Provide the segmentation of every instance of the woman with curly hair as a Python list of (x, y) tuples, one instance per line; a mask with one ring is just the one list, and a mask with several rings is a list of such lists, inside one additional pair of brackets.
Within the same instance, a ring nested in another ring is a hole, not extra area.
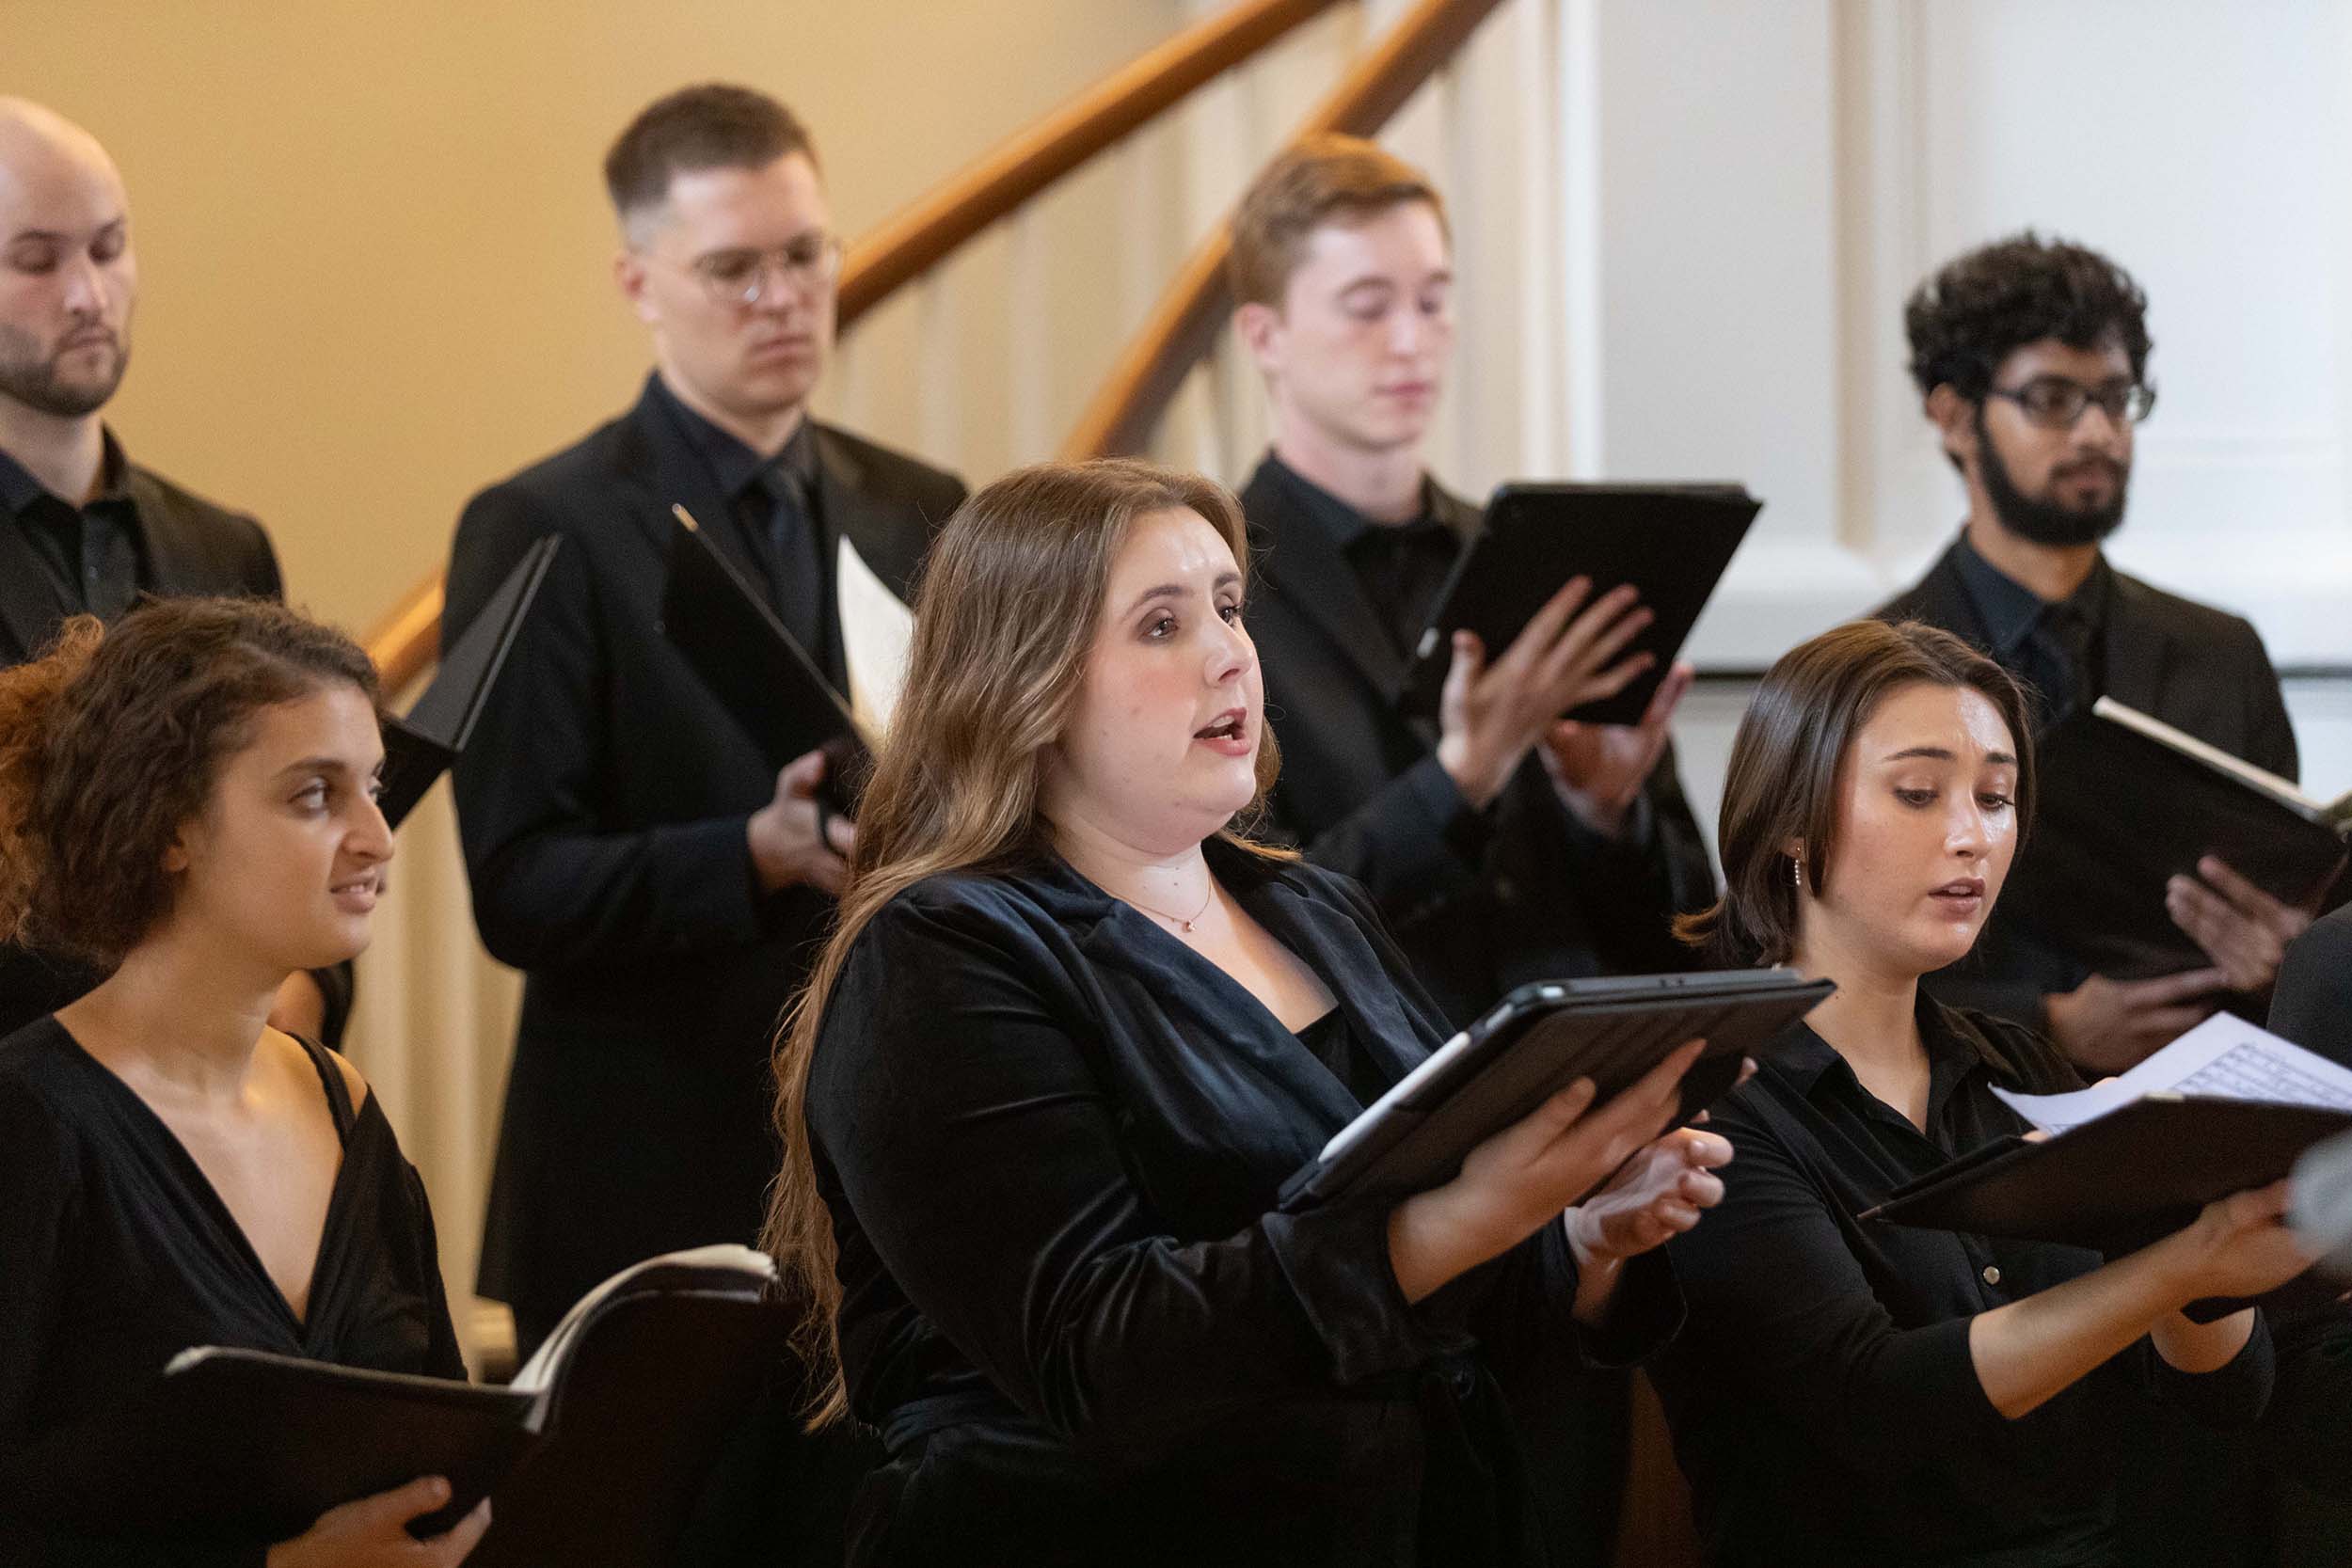
[[(108, 632), (87, 616), (70, 622), (47, 657), (0, 674), (0, 933), (75, 957), (106, 975), (94, 990), (0, 1041), (0, 1459), (24, 1459), (136, 1394), (177, 1352), (199, 1344), (240, 1347), (390, 1371), (463, 1377), (423, 1189), (364, 1080), (340, 1055), (265, 1025), (277, 989), (291, 972), (342, 962), (364, 948), (393, 844), (373, 795), (382, 758), (373, 667), (346, 637), (265, 601), (186, 598), (139, 607)], [(195, 1541), (181, 1531), (72, 1533), (28, 1513), (39, 1498), (0, 1497), (0, 1557), (12, 1563), (237, 1565), (304, 1568), (457, 1563), (487, 1527), (487, 1504), (435, 1540), (414, 1541), (405, 1527), (447, 1500), (445, 1481), (424, 1479), (335, 1509), (289, 1542)]]

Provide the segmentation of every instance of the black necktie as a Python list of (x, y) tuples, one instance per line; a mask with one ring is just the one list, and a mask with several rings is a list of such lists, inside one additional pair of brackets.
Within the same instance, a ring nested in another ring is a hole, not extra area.
[(761, 536), (776, 610), (787, 628), (820, 667), (826, 662), (824, 592), (826, 580), (817, 531), (800, 483), (778, 463), (762, 467), (753, 488), (758, 498), (766, 499), (767, 518)]
[(1432, 603), (1450, 568), (1458, 544), (1452, 532), (1433, 517), (1425, 516), (1405, 525), (1369, 527), (1359, 537), (1350, 553), (1366, 594), (1397, 652), (1408, 655), (1417, 642)]
[(2091, 648), (2091, 629), (2087, 619), (2070, 600), (2045, 605), (2025, 645), (2022, 672), (2041, 693), (2044, 724), (2054, 726), (2074, 716), (2086, 703)]

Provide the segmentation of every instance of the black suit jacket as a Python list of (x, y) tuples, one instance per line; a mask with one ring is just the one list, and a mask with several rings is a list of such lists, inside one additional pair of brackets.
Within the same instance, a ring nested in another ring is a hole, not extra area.
[[(805, 886), (760, 895), (745, 841), (746, 818), (771, 799), (776, 780), (758, 749), (661, 634), (659, 615), (675, 501), (707, 522), (729, 515), (708, 470), (661, 408), (643, 398), (630, 412), (471, 500), (458, 525), (448, 578), (445, 650), (534, 539), (554, 532), (564, 540), (453, 778), (476, 920), (488, 951), (527, 976), (484, 1239), (483, 1291), (514, 1305), (526, 1341), (542, 1333), (572, 1300), (620, 1266), (666, 1249), (755, 1237), (778, 1155), (770, 1130), (769, 1045), (781, 1008), (802, 981), (830, 915), (831, 900)], [(903, 599), (929, 539), (964, 494), (956, 479), (834, 429), (818, 426), (818, 502), (829, 558), (842, 539)]]
[[(2103, 642), (2106, 685), (2102, 692), (2269, 771), (2293, 779), (2298, 772), (2298, 754), (2277, 677), (2255, 629), (2242, 618), (2176, 595), (2116, 571)], [(2037, 863), (2031, 883), (2012, 881), (1970, 957), (1931, 982), (1939, 997), (2041, 1027), (2043, 996), (2072, 990), (2102, 969), (2096, 911), (2073, 908), (2063, 899), (2067, 863), (2082, 852), (2060, 833), (2031, 831), (2025, 851)], [(1947, 629), (1989, 654), (1991, 639), (1956, 564), (1957, 543), (1919, 582), (1873, 612), (1879, 620), (1921, 622)], [(2179, 968), (2206, 962), (2184, 934)]]
[[(252, 517), (227, 510), (135, 464), (125, 467), (122, 483), (137, 513), (144, 563), (140, 578), (143, 591), (152, 594), (283, 597), (279, 569), (266, 533)], [(19, 528), (0, 517), (0, 667), (26, 662), (43, 651), (76, 608), (66, 603)], [(80, 997), (103, 976), (86, 966), (50, 955), (36, 955), (12, 944), (0, 944), (0, 1037)], [(338, 1043), (350, 1005), (349, 966), (315, 974), (328, 999), (327, 1042)]]
[[(1422, 981), (1451, 1019), (1463, 1024), (1513, 986), (1541, 978), (1687, 968), (1692, 958), (1670, 935), (1671, 915), (1705, 907), (1714, 896), (1711, 863), (1679, 784), (1671, 750), (1653, 772), (1627, 842), (1609, 841), (1584, 828), (1561, 802), (1540, 760), (1530, 756), (1486, 812), (1472, 811), (1437, 760), (1432, 728), (1401, 716), (1397, 699), (1406, 670), (1341, 549), (1315, 518), (1299, 512), (1281, 478), (1263, 466), (1241, 496), (1251, 531), (1254, 575), (1246, 620), (1263, 668), (1268, 717), (1283, 758), (1271, 803), (1273, 826), (1318, 863), (1362, 881)], [(1432, 485), (1442, 520), (1467, 535), (1479, 527), (1477, 508)]]

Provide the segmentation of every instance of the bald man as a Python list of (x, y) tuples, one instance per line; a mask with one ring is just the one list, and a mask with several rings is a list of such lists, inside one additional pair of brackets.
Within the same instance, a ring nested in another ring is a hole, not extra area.
[[(0, 666), (39, 654), (68, 616), (87, 612), (113, 621), (142, 594), (283, 595), (279, 570), (267, 536), (254, 519), (222, 509), (129, 460), (100, 416), (128, 367), (137, 274), (126, 192), (111, 159), (91, 135), (41, 105), (0, 96)], [(97, 978), (78, 963), (0, 945), (0, 1037), (73, 999)], [(333, 1039), (347, 1010), (348, 974), (328, 972), (291, 980), (273, 1021)]]

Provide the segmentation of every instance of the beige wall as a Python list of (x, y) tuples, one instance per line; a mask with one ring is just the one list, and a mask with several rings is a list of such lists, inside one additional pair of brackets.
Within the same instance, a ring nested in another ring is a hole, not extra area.
[[(458, 507), (475, 488), (574, 438), (633, 398), (646, 350), (608, 280), (612, 236), (597, 177), (603, 148), (641, 103), (682, 82), (723, 76), (768, 87), (795, 106), (818, 134), (840, 228), (853, 236), (1003, 135), (1160, 40), (1184, 21), (1180, 0), (907, 0), (829, 7), (800, 0), (492, 0), (339, 1), (0, 0), (0, 90), (41, 99), (86, 124), (112, 148), (129, 182), (144, 279), (133, 370), (109, 418), (141, 459), (269, 523), (297, 603), (362, 630), (443, 558)], [(1156, 279), (1181, 248), (1121, 176), (1168, 166), (1175, 135), (1162, 130), (1041, 204), (1021, 246), (997, 233), (975, 245), (930, 301), (895, 302), (876, 318), (825, 396), (883, 438), (924, 449), (978, 481), (1057, 436)], [(360, 1002), (349, 1043), (431, 1188), (461, 1333), (494, 1343), (497, 1321), (467, 1309), (516, 1000), (515, 977), (488, 962), (474, 941), (447, 791), (437, 788), (404, 829), (392, 885), (360, 971)], [(1096, 255), (1114, 230), (1140, 258), (1123, 282)], [(1015, 372), (1031, 392), (1009, 421), (998, 388)], [(1017, 315), (1043, 328), (1009, 363)], [(1034, 276), (1009, 293), (1016, 249)]]
[[(608, 281), (612, 234), (596, 169), (609, 139), (643, 102), (687, 80), (729, 77), (774, 90), (809, 120), (819, 140), (841, 228), (853, 235), (992, 142), (1181, 25), (1179, 0), (908, 0), (827, 5), (809, 0), (0, 0), (0, 89), (44, 101), (86, 124), (113, 150), (130, 186), (144, 281), (132, 371), (110, 416), (136, 455), (210, 495), (260, 515), (275, 534), (296, 602), (362, 627), (443, 557), (457, 508), (474, 488), (567, 441), (628, 401), (645, 362), (643, 341)], [(878, 423), (909, 427), (888, 388), (877, 396)]]

